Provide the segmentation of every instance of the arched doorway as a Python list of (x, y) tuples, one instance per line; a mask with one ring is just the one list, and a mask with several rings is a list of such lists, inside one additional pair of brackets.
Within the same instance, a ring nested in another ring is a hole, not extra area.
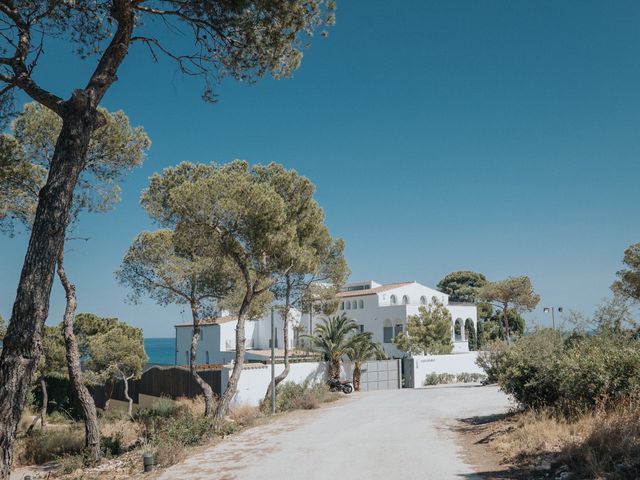
[(463, 321), (460, 317), (455, 320), (454, 327), (454, 341), (464, 341)]

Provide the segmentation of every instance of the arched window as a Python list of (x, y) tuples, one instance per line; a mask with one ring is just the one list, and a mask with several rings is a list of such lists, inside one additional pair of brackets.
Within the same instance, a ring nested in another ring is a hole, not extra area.
[(422, 305), (426, 305), (427, 301), (426, 302), (426, 298), (425, 296), (421, 296), (420, 299), (420, 304)]
[(360, 309), (364, 308), (364, 304), (363, 300), (359, 300), (359, 307)]
[(391, 295), (390, 298), (390, 304), (392, 305), (396, 305), (397, 303), (397, 297), (395, 295)]
[(352, 307), (353, 309), (357, 309), (358, 308), (357, 303), (357, 302), (355, 299), (352, 303)]
[(351, 305), (350, 301), (347, 301), (346, 304), (346, 308), (348, 311), (351, 307)]
[(206, 360), (206, 364), (209, 365), (210, 363), (210, 355), (209, 351), (207, 351), (205, 352)]
[(341, 310), (344, 310), (345, 308), (345, 303), (343, 302), (341, 302), (340, 307)]
[(409, 304), (409, 297), (406, 295), (405, 294), (402, 298), (402, 303), (406, 305), (407, 304)]

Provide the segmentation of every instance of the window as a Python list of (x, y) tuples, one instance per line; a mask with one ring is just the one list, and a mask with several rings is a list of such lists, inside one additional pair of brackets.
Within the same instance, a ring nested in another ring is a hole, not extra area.
[(391, 295), (390, 298), (390, 304), (392, 305), (396, 305), (397, 303), (397, 299), (395, 295)]
[(353, 309), (357, 309), (358, 308), (357, 303), (357, 301), (353, 301)]
[(343, 302), (341, 302), (340, 307), (341, 310), (344, 310), (345, 308), (345, 303)]
[(362, 333), (364, 332), (364, 326), (365, 325), (361, 324), (357, 327), (359, 327), (359, 332)]
[(420, 304), (422, 305), (426, 305), (426, 298), (425, 296), (421, 296), (420, 299)]
[(402, 303), (406, 305), (407, 304), (409, 304), (409, 297), (406, 295), (405, 294), (402, 298)]
[(387, 326), (383, 327), (383, 342), (386, 343), (392, 343), (393, 337), (393, 328), (390, 326)]
[(347, 310), (349, 310), (351, 307), (351, 305), (349, 301), (348, 300), (345, 304)]
[(189, 351), (185, 351), (186, 363), (188, 365), (190, 365), (190, 356)]
[(364, 308), (364, 304), (363, 300), (359, 300), (359, 307), (360, 309)]
[(207, 351), (205, 352), (206, 360), (206, 364), (209, 365), (210, 363), (210, 356), (209, 351)]
[(394, 338), (396, 337), (403, 332), (403, 325), (401, 324), (396, 324), (395, 327), (394, 334)]

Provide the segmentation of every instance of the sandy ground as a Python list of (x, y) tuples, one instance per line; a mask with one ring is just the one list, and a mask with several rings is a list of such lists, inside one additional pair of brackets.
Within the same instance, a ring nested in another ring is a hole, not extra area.
[(195, 455), (163, 472), (158, 478), (162, 480), (224, 480), (315, 479), (346, 478), (376, 480), (403, 479), (479, 479), (470, 463), (470, 459), (456, 443), (457, 435), (453, 429), (458, 419), (504, 413), (510, 405), (506, 397), (495, 387), (482, 387), (470, 385), (457, 385), (416, 390), (408, 389), (355, 394), (339, 402), (318, 410), (287, 415), (268, 424), (249, 429)]

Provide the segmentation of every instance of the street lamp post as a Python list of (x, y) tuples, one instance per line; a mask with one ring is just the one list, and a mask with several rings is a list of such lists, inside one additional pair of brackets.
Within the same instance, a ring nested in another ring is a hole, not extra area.
[[(552, 317), (552, 324), (554, 331), (555, 329), (555, 313), (556, 307), (550, 306), (552, 307), (544, 307), (543, 310), (545, 314), (551, 313)], [(560, 313), (564, 312), (563, 311), (563, 307), (557, 307), (557, 311)]]
[(274, 312), (274, 308), (272, 305), (271, 310), (271, 409), (273, 415), (276, 411), (276, 397), (275, 374), (275, 335)]

